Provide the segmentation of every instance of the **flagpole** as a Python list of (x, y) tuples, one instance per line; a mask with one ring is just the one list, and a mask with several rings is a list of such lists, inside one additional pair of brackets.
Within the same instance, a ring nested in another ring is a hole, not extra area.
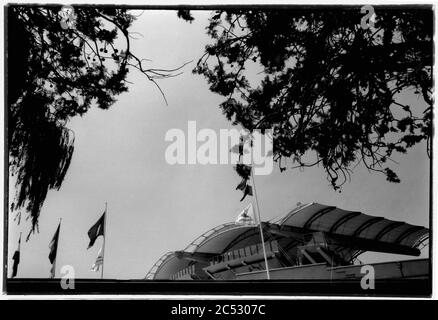
[[(267, 279), (270, 280), (270, 275), (267, 258), (264, 239), (262, 224), (261, 217), (258, 200), (257, 194), (256, 190), (255, 179), (253, 172), (253, 153), (251, 152), (251, 174), (252, 182), (254, 190), (254, 195), (256, 203), (257, 210), (258, 216), (259, 226), (261, 239), (263, 252), (266, 271), (267, 275)], [(251, 141), (251, 151), (254, 151), (253, 150), (252, 139)]]
[(18, 245), (18, 250), (20, 253), (21, 255), (21, 242), (22, 232), (20, 232), (19, 240)]
[(106, 230), (107, 212), (107, 202), (105, 202), (105, 212), (103, 232), (103, 240), (102, 257), (102, 264), (101, 279), (103, 279), (104, 272), (104, 268), (105, 258), (104, 259), (105, 253), (106, 235)]
[[(16, 251), (18, 251), (20, 254), (21, 244), (21, 240), (22, 232), (20, 232), (19, 240), (18, 243), (18, 247)], [(12, 278), (16, 277), (14, 275), (14, 270), (12, 272)], [(18, 262), (17, 264), (17, 272), (18, 270)], [(15, 265), (15, 261), (14, 259), (14, 263)], [(14, 267), (12, 268), (14, 269)], [(15, 254), (14, 255), (15, 257)]]

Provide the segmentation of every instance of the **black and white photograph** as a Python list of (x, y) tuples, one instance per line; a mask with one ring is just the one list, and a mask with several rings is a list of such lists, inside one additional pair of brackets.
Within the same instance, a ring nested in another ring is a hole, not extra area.
[(435, 8), (430, 4), (280, 4), (237, 4), (83, 4), (4, 3), (4, 248), (3, 289), (5, 295), (143, 295), (224, 296), (395, 297), (430, 298), (432, 294), (432, 249), (433, 193), (432, 189)]

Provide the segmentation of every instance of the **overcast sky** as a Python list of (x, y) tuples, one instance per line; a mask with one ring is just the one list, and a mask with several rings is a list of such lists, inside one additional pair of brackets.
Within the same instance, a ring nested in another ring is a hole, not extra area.
[[(188, 120), (196, 120), (198, 129), (209, 128), (216, 130), (232, 128), (218, 107), (223, 98), (210, 92), (204, 78), (190, 73), (209, 40), (205, 32), (209, 12), (195, 12), (195, 21), (191, 24), (177, 18), (175, 11), (148, 11), (138, 18), (131, 30), (142, 34), (141, 38), (132, 41), (132, 49), (138, 56), (151, 59), (150, 67), (172, 68), (193, 60), (178, 77), (161, 81), (160, 85), (170, 104), (166, 106), (158, 90), (141, 74), (133, 70), (129, 75), (129, 92), (122, 94), (110, 110), (91, 109), (84, 117), (74, 118), (68, 125), (75, 133), (75, 150), (70, 168), (60, 191), (50, 191), (41, 212), (40, 233), (32, 236), (31, 241), (22, 243), (18, 277), (48, 277), (50, 268), (48, 245), (62, 217), (57, 263), (57, 277), (63, 264), (74, 266), (76, 278), (98, 278), (101, 274), (90, 271), (102, 242), (101, 236), (92, 249), (87, 250), (88, 241), (87, 230), (99, 219), (108, 201), (105, 256), (105, 278), (132, 279), (143, 278), (155, 261), (168, 251), (180, 250), (205, 231), (220, 224), (232, 221), (252, 198), (239, 202), (242, 194), (234, 189), (240, 180), (231, 165), (168, 165), (163, 157), (169, 143), (163, 139), (168, 129), (179, 128), (186, 132)], [(329, 184), (322, 168), (311, 168), (304, 171), (294, 170), (279, 173), (277, 167), (270, 176), (256, 176), (256, 182), (262, 218), (267, 220), (285, 213), (299, 202), (317, 202), (428, 227), (429, 223), (429, 160), (423, 143), (410, 150), (407, 156), (395, 157), (401, 163), (394, 168), (402, 180), (400, 184), (389, 184), (382, 175), (370, 173), (360, 165), (355, 169), (351, 182), (344, 186), (342, 193), (335, 192)], [(23, 221), (19, 227), (10, 218), (8, 264), (16, 248), (19, 232), (26, 236), (30, 224)], [(420, 108), (420, 102), (412, 95), (405, 93), (407, 102)], [(371, 262), (377, 260), (377, 255), (367, 255), (360, 260)]]

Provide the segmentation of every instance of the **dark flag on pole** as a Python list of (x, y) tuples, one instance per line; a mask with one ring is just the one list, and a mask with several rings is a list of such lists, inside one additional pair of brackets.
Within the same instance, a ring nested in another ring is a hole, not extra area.
[(56, 258), (57, 252), (58, 242), (60, 227), (60, 223), (49, 245), (50, 251), (49, 256), (48, 256), (51, 263), (52, 264), (53, 264)]
[(20, 232), (20, 236), (18, 244), (18, 248), (15, 252), (12, 258), (14, 262), (13, 263), (12, 274), (12, 278), (16, 277), (18, 269), (18, 265), (20, 261), (20, 252), (21, 238), (21, 234)]
[(242, 177), (242, 181), (237, 185), (236, 190), (240, 190), (244, 191), (247, 185), (247, 180), (249, 179), (243, 178)]
[(49, 245), (50, 251), (49, 255), (48, 257), (52, 266), (51, 271), (50, 269), (51, 278), (54, 278), (55, 276), (55, 264), (57, 253), (58, 243), (60, 228), (61, 222), (60, 222), (56, 231)]
[(248, 185), (247, 184), (244, 190), (244, 194), (240, 201), (243, 201), (247, 195), (253, 196), (252, 186)]
[(100, 219), (89, 229), (88, 234), (90, 241), (87, 249), (88, 249), (93, 246), (96, 240), (100, 235), (104, 236), (104, 230), (105, 216), (106, 212), (104, 212)]

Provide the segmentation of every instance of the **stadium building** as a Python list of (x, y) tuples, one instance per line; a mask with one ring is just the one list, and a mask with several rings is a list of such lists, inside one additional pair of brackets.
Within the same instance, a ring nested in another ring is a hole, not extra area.
[[(157, 261), (146, 275), (148, 280), (261, 280), (266, 278), (281, 280), (334, 280), (359, 279), (364, 276), (361, 271), (363, 264), (359, 261), (358, 256), (368, 251), (418, 257), (424, 247), (428, 245), (429, 229), (402, 222), (341, 209), (317, 203), (311, 203), (296, 207), (285, 215), (259, 225), (250, 221), (226, 223), (209, 230), (193, 241), (183, 250), (166, 253)], [(429, 259), (411, 259), (388, 262), (373, 263), (375, 279), (429, 279)], [(261, 230), (263, 230), (264, 246), (261, 241), (262, 237)], [(265, 264), (266, 260), (268, 264), (268, 273)]]

